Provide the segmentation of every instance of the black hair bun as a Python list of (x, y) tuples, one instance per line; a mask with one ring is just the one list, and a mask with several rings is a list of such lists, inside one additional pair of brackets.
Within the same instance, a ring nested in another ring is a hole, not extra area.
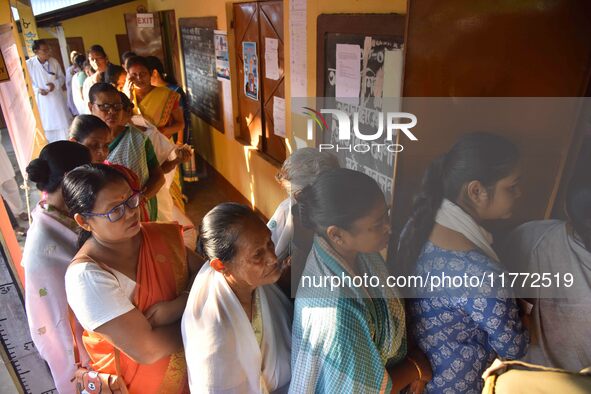
[(49, 164), (46, 160), (39, 158), (32, 160), (26, 168), (26, 171), (28, 175), (28, 179), (35, 183), (40, 184), (44, 184), (48, 183), (50, 176), (50, 169)]

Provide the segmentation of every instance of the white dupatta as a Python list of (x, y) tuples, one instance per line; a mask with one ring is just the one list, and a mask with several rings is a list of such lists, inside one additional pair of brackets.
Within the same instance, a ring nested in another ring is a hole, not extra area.
[(479, 249), (494, 261), (499, 262), (499, 259), (492, 247), (493, 236), (482, 227), (478, 225), (472, 217), (460, 207), (447, 199), (444, 199), (436, 215), (435, 222), (454, 231), (458, 232), (465, 236), (468, 240), (475, 244)]
[(292, 304), (275, 285), (263, 286), (256, 289), (260, 300), (263, 329), (263, 338), (260, 348), (257, 342), (252, 325), (239, 301), (221, 273), (214, 271), (207, 262), (199, 272), (192, 287), (182, 321), (182, 334), (189, 375), (189, 383), (192, 392), (205, 393), (278, 393), (287, 392), (291, 376), (290, 360), (291, 344)]

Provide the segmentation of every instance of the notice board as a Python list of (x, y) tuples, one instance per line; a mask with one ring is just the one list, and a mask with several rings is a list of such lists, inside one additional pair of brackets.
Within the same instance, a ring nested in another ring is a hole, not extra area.
[(217, 19), (213, 16), (203, 18), (179, 18), (179, 26), (187, 96), (190, 108), (193, 113), (222, 132), (224, 131), (221, 83), (217, 80), (216, 69), (216, 61), (214, 39), (214, 31), (217, 26)]
[[(377, 114), (385, 110), (382, 98), (392, 94), (384, 89), (384, 80), (393, 76), (402, 82), (402, 68), (397, 69), (385, 67), (386, 52), (397, 52), (401, 59), (404, 40), (405, 16), (397, 14), (323, 14), (318, 17), (317, 70), (317, 96), (325, 98), (319, 105), (325, 108), (335, 108), (351, 114), (355, 112), (369, 114), (364, 117), (360, 116), (359, 129), (365, 134), (375, 134)], [(392, 199), (396, 154), (382, 150), (374, 153), (349, 151), (344, 149), (333, 153), (338, 157), (341, 166), (366, 173), (377, 181), (389, 202)], [(358, 46), (361, 53), (359, 66), (360, 84), (358, 103), (352, 105), (333, 100), (336, 96), (337, 46), (340, 44)], [(316, 137), (317, 144), (344, 145), (338, 138), (338, 123), (329, 115), (325, 115), (329, 127)], [(397, 91), (395, 97), (399, 97), (401, 92)], [(352, 138), (351, 143), (359, 142)], [(374, 141), (379, 144), (385, 141)]]

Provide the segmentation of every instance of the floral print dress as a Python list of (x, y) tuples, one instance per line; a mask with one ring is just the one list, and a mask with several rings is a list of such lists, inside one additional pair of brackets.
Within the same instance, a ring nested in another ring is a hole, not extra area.
[[(516, 301), (507, 290), (493, 287), (485, 280), (482, 285), (471, 288), (437, 289), (427, 297), (425, 293), (420, 295), (426, 298), (409, 299), (409, 309), (411, 320), (410, 332), (431, 363), (433, 371), (433, 378), (426, 386), (425, 393), (480, 393), (483, 386), (482, 373), (496, 357), (514, 359), (522, 357), (526, 352), (529, 340), (529, 336), (522, 326)], [(466, 274), (480, 278), (490, 278), (490, 273), (499, 274), (501, 270), (497, 263), (478, 250), (462, 251), (453, 251), (440, 248), (428, 241), (418, 260), (416, 273), (424, 278), (435, 275), (462, 276)]]

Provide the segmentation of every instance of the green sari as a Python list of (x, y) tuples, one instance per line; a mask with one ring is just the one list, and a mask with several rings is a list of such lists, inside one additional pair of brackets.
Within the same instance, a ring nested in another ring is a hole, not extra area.
[[(150, 174), (150, 169), (159, 165), (154, 149), (151, 142), (143, 133), (129, 124), (111, 143), (108, 148), (110, 152), (107, 160), (112, 163), (124, 166), (136, 173), (142, 189), (148, 181)], [(156, 221), (158, 209), (156, 197), (152, 197), (148, 201), (147, 205), (150, 221)]]
[(316, 236), (312, 250), (309, 254), (296, 297), (292, 344), (292, 375), (290, 393), (363, 393), (389, 393), (393, 384), (386, 367), (401, 361), (406, 355), (406, 332), (404, 306), (392, 289), (387, 287), (363, 288), (341, 286), (332, 290), (328, 287), (315, 287), (306, 278), (342, 277), (377, 276), (384, 283), (388, 274), (382, 257), (378, 254), (359, 254), (354, 273), (349, 269), (342, 259), (323, 238)]

